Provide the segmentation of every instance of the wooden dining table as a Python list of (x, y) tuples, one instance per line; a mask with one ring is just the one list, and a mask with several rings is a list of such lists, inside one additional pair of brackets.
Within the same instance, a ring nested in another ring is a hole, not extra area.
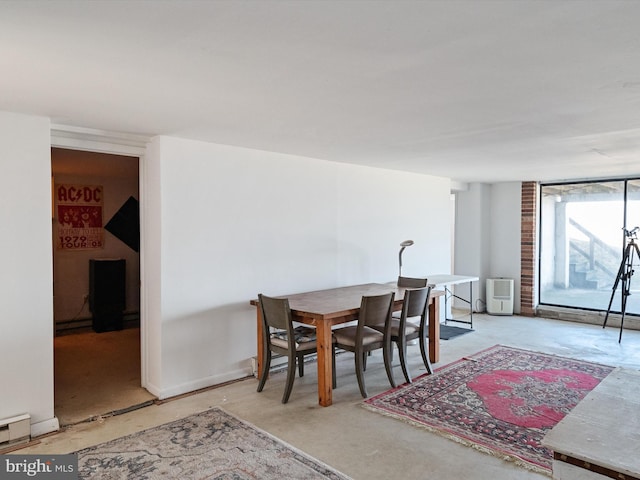
[[(318, 380), (318, 398), (320, 406), (331, 406), (332, 400), (332, 326), (357, 320), (360, 308), (362, 296), (379, 295), (395, 292), (394, 311), (401, 310), (405, 289), (397, 286), (395, 281), (387, 283), (372, 283), (280, 296), (280, 298), (288, 298), (293, 321), (314, 326), (316, 331)], [(428, 338), (429, 360), (435, 364), (439, 359), (439, 342), (440, 318), (438, 297), (444, 294), (444, 291), (432, 290), (429, 307)], [(257, 307), (257, 376), (261, 375), (263, 359), (263, 349), (262, 336), (264, 335), (262, 318), (258, 300), (251, 300), (251, 304)]]

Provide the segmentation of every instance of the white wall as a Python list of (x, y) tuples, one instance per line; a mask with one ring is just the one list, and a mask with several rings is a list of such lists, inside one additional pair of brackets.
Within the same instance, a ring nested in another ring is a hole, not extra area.
[[(444, 179), (163, 137), (151, 141), (142, 164), (141, 207), (142, 232), (141, 267), (143, 277), (142, 318), (143, 383), (149, 390), (162, 398), (250, 374), (250, 358), (255, 355), (255, 309), (248, 304), (260, 292), (276, 295), (362, 282), (395, 280), (397, 273), (397, 256), (400, 241), (410, 238), (417, 243), (405, 251), (403, 273), (448, 272), (451, 258), (449, 180)], [(3, 265), (0, 271), (2, 334), (0, 338), (0, 418), (27, 412), (32, 415), (32, 435), (40, 435), (59, 428), (54, 414), (51, 210), (51, 129), (49, 119), (0, 112), (0, 157), (3, 163), (3, 200), (0, 213), (4, 228), (0, 243)]]
[(162, 352), (161, 348), (162, 340), (162, 307), (161, 303), (162, 293), (162, 285), (161, 274), (163, 265), (161, 261), (162, 245), (162, 201), (161, 160), (159, 141), (147, 146), (146, 156), (141, 163), (140, 218), (141, 225), (140, 238), (140, 265), (141, 289), (140, 293), (141, 329), (141, 374), (142, 386), (154, 394), (161, 391), (162, 379)]
[(0, 238), (0, 254), (1, 258), (0, 283), (2, 294), (0, 301), (0, 382), (2, 386), (0, 398), (0, 419), (29, 412), (32, 423), (32, 434), (36, 435), (58, 429), (58, 423), (54, 417), (52, 295), (51, 202), (50, 145), (50, 121), (46, 118), (0, 112), (0, 156), (3, 174), (2, 201), (0, 205), (0, 222), (3, 226)]
[[(486, 184), (475, 183), (469, 185), (467, 190), (456, 194), (455, 256), (454, 263), (454, 274), (478, 276), (481, 280), (472, 283), (474, 303), (473, 307), (474, 311), (484, 311), (484, 304), (477, 299), (484, 300), (485, 295), (483, 286), (488, 274), (490, 262), (490, 234), (489, 226), (491, 219), (491, 186)], [(462, 298), (469, 299), (469, 285), (460, 285), (455, 288), (455, 293)], [(454, 304), (460, 308), (469, 308), (468, 305), (456, 300)]]
[(521, 241), (521, 182), (509, 182), (506, 183), (491, 184), (491, 217), (489, 234), (491, 247), (490, 254), (490, 264), (487, 278), (495, 278), (502, 277), (514, 279), (514, 313), (520, 313)]
[[(490, 184), (470, 184), (468, 190), (456, 193), (456, 206), (455, 273), (478, 276), (481, 280), (474, 285), (474, 298), (486, 300), (486, 279), (498, 277), (514, 278), (514, 313), (520, 313), (520, 270), (521, 186), (519, 182)], [(483, 311), (486, 305), (482, 302), (477, 302), (474, 310)], [(458, 292), (465, 298), (469, 296), (466, 288)]]
[(145, 323), (152, 332), (147, 350), (152, 362), (162, 366), (150, 369), (148, 383), (154, 394), (162, 398), (247, 375), (256, 350), (255, 309), (248, 303), (260, 293), (278, 295), (359, 283), (395, 280), (399, 243), (409, 237), (416, 242), (403, 256), (403, 272), (448, 272), (450, 263), (450, 207), (448, 179), (343, 164), (164, 137), (154, 138), (145, 156), (145, 223), (147, 232), (143, 252), (143, 264), (155, 263), (153, 275), (145, 278), (148, 297), (144, 301), (149, 313)]

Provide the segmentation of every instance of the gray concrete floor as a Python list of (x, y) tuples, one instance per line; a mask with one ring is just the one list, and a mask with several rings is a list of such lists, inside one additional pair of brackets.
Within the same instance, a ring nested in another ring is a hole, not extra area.
[[(280, 404), (285, 378), (285, 373), (272, 374), (262, 393), (256, 393), (257, 380), (250, 378), (221, 387), (101, 420), (74, 425), (59, 433), (41, 438), (39, 444), (21, 449), (15, 453), (67, 453), (147, 428), (155, 426), (218, 406), (268, 432), (356, 479), (417, 479), (436, 478), (440, 480), (483, 479), (501, 480), (540, 479), (548, 478), (411, 425), (364, 409), (355, 377), (352, 354), (344, 353), (337, 358), (338, 387), (334, 392), (334, 405), (325, 408), (317, 406), (316, 363), (307, 364), (304, 378), (297, 378), (288, 405)], [(441, 359), (436, 368), (494, 345), (501, 344), (633, 369), (640, 369), (640, 331), (624, 330), (622, 342), (618, 343), (618, 328), (603, 329), (599, 326), (538, 318), (492, 316), (477, 313), (474, 317), (474, 332), (441, 343)], [(371, 397), (389, 388), (380, 353), (376, 353), (368, 361), (366, 383)], [(409, 365), (414, 376), (424, 372), (418, 346), (412, 346), (409, 355)], [(393, 371), (399, 383), (403, 374), (397, 366)]]

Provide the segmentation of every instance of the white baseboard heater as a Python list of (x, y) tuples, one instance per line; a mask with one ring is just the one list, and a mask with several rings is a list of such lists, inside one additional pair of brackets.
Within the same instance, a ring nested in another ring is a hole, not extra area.
[(23, 414), (5, 419), (0, 419), (0, 447), (22, 442), (28, 442), (30, 439), (30, 414)]
[[(287, 356), (273, 354), (270, 367), (270, 372), (273, 372), (281, 370), (287, 367), (288, 360)], [(252, 372), (253, 376), (257, 378), (258, 374), (257, 367), (258, 363), (257, 361), (257, 357), (251, 357), (252, 368)], [(316, 360), (316, 354), (304, 355), (304, 362), (306, 363), (311, 362)]]

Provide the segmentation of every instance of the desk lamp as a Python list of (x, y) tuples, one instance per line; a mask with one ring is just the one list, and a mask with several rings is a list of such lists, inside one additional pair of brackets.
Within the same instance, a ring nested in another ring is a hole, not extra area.
[(414, 240), (406, 240), (400, 243), (401, 248), (399, 252), (399, 276), (402, 276), (401, 272), (402, 266), (402, 254), (405, 248), (414, 244)]

